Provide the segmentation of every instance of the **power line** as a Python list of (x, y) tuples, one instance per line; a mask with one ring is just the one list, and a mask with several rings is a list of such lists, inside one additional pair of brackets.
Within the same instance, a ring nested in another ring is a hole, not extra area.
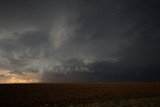
[[(107, 5), (101, 0), (87, 0), (88, 2), (98, 7), (103, 9), (104, 10), (108, 10), (112, 12), (117, 13), (121, 15), (122, 13), (122, 15), (126, 15), (127, 17), (125, 18), (128, 18), (136, 22), (137, 22), (137, 19), (139, 19), (139, 16), (134, 14), (128, 10), (120, 9), (121, 8), (116, 8), (112, 6)], [(152, 7), (153, 9), (154, 5), (154, 4), (148, 1), (144, 2), (141, 2), (140, 4), (141, 8), (145, 8), (143, 9), (147, 8), (144, 6), (147, 5), (147, 7)], [(152, 24), (148, 23), (146, 24), (150, 26)], [(129, 5), (128, 3), (127, 5)], [(135, 8), (137, 8), (136, 6)]]
[(136, 17), (128, 11), (118, 8), (112, 7), (114, 6), (109, 6), (103, 3), (99, 0), (86, 0), (96, 6), (101, 8), (105, 10), (109, 10), (109, 11), (121, 14), (123, 14), (127, 15), (131, 17), (133, 16)]

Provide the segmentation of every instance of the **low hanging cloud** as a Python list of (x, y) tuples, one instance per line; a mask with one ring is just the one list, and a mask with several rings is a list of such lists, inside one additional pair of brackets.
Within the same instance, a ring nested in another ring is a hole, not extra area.
[[(148, 2), (140, 1), (128, 1), (124, 0), (120, 1), (114, 0), (115, 2), (111, 0), (91, 0), (83, 1), (85, 0), (55, 1), (48, 0), (44, 1), (20, 1), (16, 0), (15, 2), (8, 3), (8, 1), (3, 1), (0, 5), (0, 12), (4, 12), (0, 18), (0, 41), (0, 68), (8, 70), (10, 74), (14, 74), (23, 76), (27, 73), (33, 73), (38, 74), (42, 82), (65, 82), (106, 81), (118, 81), (153, 80), (158, 80), (157, 75), (159, 75), (158, 68), (160, 62), (159, 57), (160, 54), (159, 49), (160, 41), (159, 22), (159, 2), (152, 1)], [(148, 78), (151, 74), (153, 78)], [(5, 75), (1, 75), (1, 77), (5, 77)]]

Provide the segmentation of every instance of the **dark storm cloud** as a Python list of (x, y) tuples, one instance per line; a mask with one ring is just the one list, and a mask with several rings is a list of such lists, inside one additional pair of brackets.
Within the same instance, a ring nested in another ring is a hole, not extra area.
[[(2, 0), (0, 4), (0, 46), (0, 68), (9, 69), (11, 73), (22, 75), (26, 72), (38, 72), (42, 78), (42, 81), (47, 82), (64, 82), (107, 81), (148, 81), (158, 81), (160, 58), (159, 60), (160, 50), (160, 34), (159, 30), (160, 28), (159, 1), (147, 1), (141, 0), (131, 1), (125, 0), (121, 1), (115, 0), (73, 0), (64, 1), (42, 0), (13, 0), (15, 1), (7, 0)], [(149, 77), (150, 74), (153, 77)]]

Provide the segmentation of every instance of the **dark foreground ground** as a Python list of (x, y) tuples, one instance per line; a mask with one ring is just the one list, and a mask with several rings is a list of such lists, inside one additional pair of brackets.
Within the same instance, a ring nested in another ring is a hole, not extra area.
[(52, 84), (1, 84), (0, 87), (0, 107), (31, 107), (29, 106), (38, 107), (91, 107), (160, 107), (160, 84), (158, 83), (106, 83), (84, 84), (59, 84), (54, 83)]

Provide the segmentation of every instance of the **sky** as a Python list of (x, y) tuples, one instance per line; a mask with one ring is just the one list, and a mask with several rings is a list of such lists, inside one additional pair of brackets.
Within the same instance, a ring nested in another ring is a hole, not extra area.
[(160, 0), (152, 0), (148, 1), (144, 0), (1, 0), (0, 3), (0, 83), (32, 83), (37, 82), (44, 83), (67, 82), (118, 82), (123, 81), (128, 82), (132, 81), (147, 82), (151, 81), (156, 82), (160, 82), (160, 13), (159, 15), (160, 7)]

